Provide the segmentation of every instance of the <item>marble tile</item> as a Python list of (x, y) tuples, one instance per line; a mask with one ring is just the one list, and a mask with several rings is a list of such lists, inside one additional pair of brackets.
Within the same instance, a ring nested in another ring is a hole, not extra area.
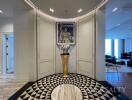
[(73, 85), (69, 84), (63, 84), (61, 85), (60, 85), (54, 89), (51, 95), (52, 100), (82, 100), (82, 95), (81, 90), (77, 87)]

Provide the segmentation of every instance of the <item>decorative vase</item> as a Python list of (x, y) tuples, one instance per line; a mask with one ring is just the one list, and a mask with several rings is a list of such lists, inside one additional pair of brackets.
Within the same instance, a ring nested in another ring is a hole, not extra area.
[(62, 63), (63, 67), (63, 77), (66, 77), (64, 78), (68, 77), (68, 67), (69, 55), (71, 54), (67, 53), (62, 53), (64, 54), (61, 54)]

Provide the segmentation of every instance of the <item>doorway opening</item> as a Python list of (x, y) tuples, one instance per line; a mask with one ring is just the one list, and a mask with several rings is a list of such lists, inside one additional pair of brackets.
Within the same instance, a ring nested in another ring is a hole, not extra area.
[(3, 64), (2, 63), (3, 69), (3, 74), (14, 74), (14, 34), (12, 33), (5, 33), (7, 34), (2, 34), (2, 48), (3, 48), (2, 52), (3, 50), (2, 54), (2, 58)]

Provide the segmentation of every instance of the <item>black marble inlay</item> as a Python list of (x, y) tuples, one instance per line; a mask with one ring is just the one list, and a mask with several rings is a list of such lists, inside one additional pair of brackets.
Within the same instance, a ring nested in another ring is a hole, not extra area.
[[(14, 98), (13, 99), (9, 98), (9, 100), (35, 100), (51, 100), (51, 94), (55, 87), (56, 87), (62, 84), (71, 84), (76, 86), (82, 91), (83, 99), (84, 100), (116, 100), (116, 99), (118, 100), (117, 96), (119, 92), (117, 90), (114, 94), (110, 89), (111, 86), (105, 83), (102, 83), (95, 80), (87, 76), (82, 75), (78, 74), (70, 73), (67, 78), (63, 78), (63, 74), (59, 73), (57, 74), (55, 74), (47, 76), (35, 82), (30, 86), (25, 89), (20, 95), (14, 96)], [(125, 100), (130, 100), (128, 99), (122, 99)]]

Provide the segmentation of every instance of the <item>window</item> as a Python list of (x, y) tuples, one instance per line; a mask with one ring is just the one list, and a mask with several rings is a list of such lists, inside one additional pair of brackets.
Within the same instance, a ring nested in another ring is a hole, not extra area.
[(119, 58), (118, 51), (118, 39), (115, 39), (114, 42), (114, 56), (117, 58)]
[(105, 55), (112, 55), (112, 51), (111, 44), (112, 46), (111, 42), (111, 39), (105, 39)]

